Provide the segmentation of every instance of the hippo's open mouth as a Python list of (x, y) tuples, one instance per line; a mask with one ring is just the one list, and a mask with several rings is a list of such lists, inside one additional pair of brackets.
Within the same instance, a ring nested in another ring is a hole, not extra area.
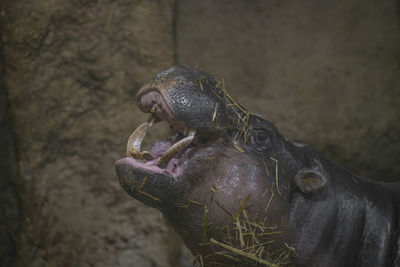
[[(189, 136), (183, 139), (183, 134), (179, 133), (174, 136), (166, 140), (159, 141), (154, 144), (150, 151), (141, 151), (134, 148), (140, 146), (141, 141), (135, 138), (130, 138), (127, 147), (127, 155), (129, 157), (129, 162), (133, 168), (138, 169), (146, 173), (159, 174), (163, 174), (177, 179), (183, 172), (185, 161), (189, 153), (195, 146), (193, 143), (189, 143), (193, 136)], [(131, 136), (135, 136), (135, 132), (142, 129), (139, 127)]]
[[(140, 125), (130, 136), (127, 145), (127, 153), (128, 159), (125, 159), (133, 168), (145, 173), (156, 174), (162, 174), (177, 179), (183, 172), (185, 164), (185, 160), (195, 151), (195, 148), (206, 143), (208, 138), (198, 136), (196, 129), (187, 127), (184, 122), (178, 119), (160, 91), (156, 88), (143, 87), (138, 93), (138, 106), (144, 112), (151, 114), (148, 120)], [(176, 135), (166, 140), (162, 140), (155, 143), (149, 151), (141, 151), (141, 145), (146, 135), (153, 125), (161, 121), (165, 121), (169, 123), (171, 127), (177, 131)]]

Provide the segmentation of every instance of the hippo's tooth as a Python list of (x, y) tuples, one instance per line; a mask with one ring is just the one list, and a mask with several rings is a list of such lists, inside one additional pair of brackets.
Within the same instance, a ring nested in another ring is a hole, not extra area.
[(147, 121), (148, 122), (143, 123), (138, 127), (135, 130), (130, 136), (127, 143), (127, 156), (132, 156), (135, 158), (142, 158), (140, 150), (141, 150), (141, 145), (147, 132), (154, 124), (158, 122), (152, 113)]
[(183, 135), (186, 136), (192, 136), (192, 135), (194, 136), (196, 132), (194, 129), (191, 129), (187, 127), (185, 127), (184, 130)]
[(181, 151), (189, 145), (193, 140), (195, 136), (196, 132), (195, 130), (190, 130), (188, 136), (186, 137), (174, 144), (162, 155), (157, 164), (158, 167), (163, 168), (165, 167), (174, 155)]
[(194, 137), (196, 133), (196, 130), (194, 129), (190, 130), (189, 131), (188, 136), (193, 136)]

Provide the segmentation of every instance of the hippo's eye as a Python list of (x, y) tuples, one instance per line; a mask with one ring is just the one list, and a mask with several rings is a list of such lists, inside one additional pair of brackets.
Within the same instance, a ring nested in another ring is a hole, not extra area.
[(262, 128), (257, 128), (252, 131), (252, 139), (253, 143), (260, 144), (258, 145), (266, 144), (269, 140), (269, 135), (268, 131)]

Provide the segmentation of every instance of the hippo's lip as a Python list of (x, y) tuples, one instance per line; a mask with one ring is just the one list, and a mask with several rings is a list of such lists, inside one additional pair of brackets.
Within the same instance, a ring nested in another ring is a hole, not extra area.
[(151, 85), (145, 85), (137, 94), (138, 106), (142, 112), (148, 113), (152, 113), (157, 116), (161, 120), (166, 121), (178, 131), (183, 133), (185, 129), (185, 123), (177, 118), (173, 110), (168, 103), (164, 95), (164, 88), (160, 88), (149, 86)]

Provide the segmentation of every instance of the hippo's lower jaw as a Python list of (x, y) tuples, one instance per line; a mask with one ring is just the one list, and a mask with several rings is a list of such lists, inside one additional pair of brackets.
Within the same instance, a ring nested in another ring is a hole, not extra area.
[[(117, 174), (121, 184), (127, 193), (146, 204), (153, 207), (161, 209), (160, 203), (163, 207), (168, 209), (172, 203), (176, 203), (180, 197), (178, 183), (182, 182), (180, 178), (185, 168), (186, 160), (195, 149), (194, 142), (187, 142), (188, 137), (184, 137), (180, 132), (169, 139), (156, 142), (150, 150), (150, 152), (146, 151), (140, 151), (141, 143), (147, 131), (151, 128), (145, 122), (146, 127), (144, 132), (143, 127), (139, 126), (130, 137), (127, 146), (127, 157), (117, 161), (115, 165)], [(168, 191), (175, 192), (174, 194), (169, 194)], [(152, 117), (156, 116), (153, 113)]]

